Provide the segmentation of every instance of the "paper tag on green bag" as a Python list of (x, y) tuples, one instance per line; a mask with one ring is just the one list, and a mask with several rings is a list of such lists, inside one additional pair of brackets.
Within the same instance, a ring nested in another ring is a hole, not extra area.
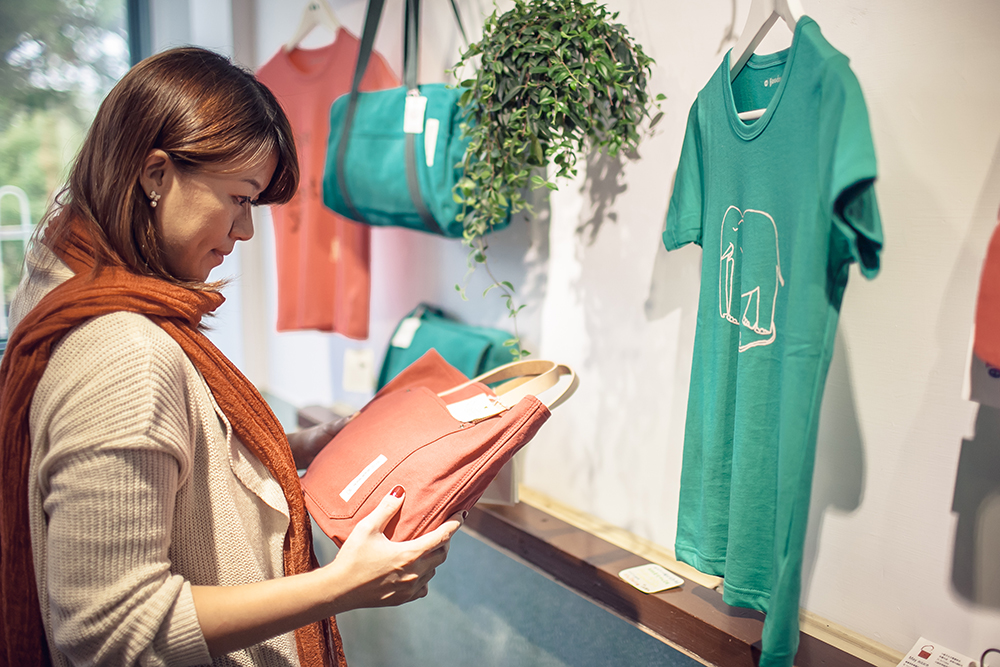
[(409, 317), (401, 321), (390, 343), (392, 347), (407, 349), (412, 343), (414, 336), (421, 324), (421, 320), (416, 317)]
[(405, 100), (403, 129), (405, 133), (419, 134), (423, 132), (424, 126), (424, 119), (427, 102), (427, 98), (419, 95), (408, 95)]
[(425, 153), (425, 162), (427, 167), (433, 167), (436, 149), (437, 139), (440, 123), (438, 119), (432, 118), (428, 118), (426, 124), (424, 135)]

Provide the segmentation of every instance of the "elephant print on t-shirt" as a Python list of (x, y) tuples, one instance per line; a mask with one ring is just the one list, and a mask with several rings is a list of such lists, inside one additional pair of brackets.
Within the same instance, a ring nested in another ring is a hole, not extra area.
[(720, 316), (740, 328), (739, 352), (758, 346), (771, 344), (777, 338), (774, 317), (779, 287), (785, 286), (780, 266), (777, 229), (773, 218), (765, 212), (749, 209), (743, 211), (731, 205), (723, 216), (720, 245), (719, 303)]

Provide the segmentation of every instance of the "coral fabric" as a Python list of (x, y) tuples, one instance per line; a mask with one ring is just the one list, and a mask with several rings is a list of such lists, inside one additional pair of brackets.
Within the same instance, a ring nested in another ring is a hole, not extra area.
[[(27, 476), (31, 453), (28, 417), (33, 396), (55, 345), (74, 327), (94, 317), (121, 311), (140, 313), (157, 323), (178, 343), (203, 376), (241, 441), (260, 459), (282, 487), (291, 515), (284, 551), (285, 574), (303, 573), (316, 567), (311, 548), (311, 528), (292, 455), (282, 427), (256, 389), (198, 328), (202, 316), (218, 307), (225, 299), (217, 293), (192, 291), (155, 278), (135, 275), (120, 267), (108, 267), (94, 274), (88, 241), (75, 229), (67, 242), (54, 250), (77, 273), (42, 299), (13, 332), (0, 365), (0, 431), (3, 435), (0, 463), (6, 477), (0, 493), (0, 606), (0, 662), (13, 665), (50, 664), (36, 589), (29, 530)], [(301, 665), (329, 665), (332, 657), (341, 665), (347, 665), (334, 619), (297, 629), (296, 638)]]
[[(473, 422), (461, 422), (451, 415), (444, 400), (435, 393), (465, 383), (467, 379), (432, 349), (388, 384), (318, 455), (302, 478), (307, 507), (320, 528), (338, 544), (342, 544), (359, 519), (369, 514), (397, 483), (409, 491), (400, 512), (387, 525), (384, 535), (395, 541), (412, 540), (443, 524), (454, 513), (472, 508), (513, 455), (527, 444), (552, 413), (535, 396), (527, 395), (505, 412)], [(475, 383), (448, 397), (450, 403), (478, 394), (494, 395), (486, 385)]]
[(996, 368), (1000, 368), (1000, 223), (992, 233), (985, 260), (980, 281), (975, 320), (974, 350), (977, 357)]
[[(329, 131), (329, 109), (336, 98), (349, 92), (360, 45), (356, 36), (341, 28), (332, 44), (316, 49), (280, 50), (257, 71), (257, 78), (272, 90), (288, 117), (294, 134), (299, 158), (301, 175), (299, 191), (289, 203), (271, 208), (274, 223), (278, 278), (278, 331), (313, 329), (339, 333), (356, 340), (368, 337), (370, 288), (370, 227), (344, 218), (327, 209), (322, 203), (322, 181)], [(373, 52), (360, 88), (369, 91), (399, 86), (399, 82), (381, 56)]]

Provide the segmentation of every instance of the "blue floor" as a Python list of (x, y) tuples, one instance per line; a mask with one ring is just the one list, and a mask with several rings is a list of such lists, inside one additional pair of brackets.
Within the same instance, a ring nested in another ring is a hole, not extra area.
[[(401, 667), (415, 665), (491, 667), (495, 666), (592, 667), (639, 666), (694, 667), (700, 664), (601, 608), (462, 531), (454, 537), (447, 562), (438, 570), (427, 597), (399, 608), (357, 610), (338, 617), (350, 667)], [(319, 547), (330, 559), (336, 548), (328, 543)]]

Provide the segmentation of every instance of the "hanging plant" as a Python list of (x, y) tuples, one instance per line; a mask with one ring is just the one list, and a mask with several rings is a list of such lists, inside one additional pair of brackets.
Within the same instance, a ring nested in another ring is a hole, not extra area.
[[(466, 115), (463, 130), (471, 140), (463, 162), (465, 174), (455, 187), (455, 200), (463, 204), (464, 242), (470, 246), (470, 272), (483, 263), (493, 283), (485, 290), (500, 289), (514, 323), (514, 339), (509, 341), (515, 359), (524, 356), (516, 326), (517, 307), (511, 282), (497, 280), (489, 270), (484, 235), (511, 215), (531, 208), (523, 195), (528, 187), (558, 190), (555, 179), (575, 176), (577, 159), (595, 149), (613, 157), (634, 152), (640, 140), (639, 127), (664, 96), (651, 99), (646, 89), (652, 61), (604, 5), (580, 0), (515, 0), (513, 8), (499, 16), (496, 11), (485, 21), (482, 40), (467, 47), (454, 71), (479, 57), (476, 76), (462, 81), (460, 103)], [(551, 181), (545, 169), (551, 163), (557, 168)], [(658, 114), (649, 122), (651, 128), (663, 114)]]

